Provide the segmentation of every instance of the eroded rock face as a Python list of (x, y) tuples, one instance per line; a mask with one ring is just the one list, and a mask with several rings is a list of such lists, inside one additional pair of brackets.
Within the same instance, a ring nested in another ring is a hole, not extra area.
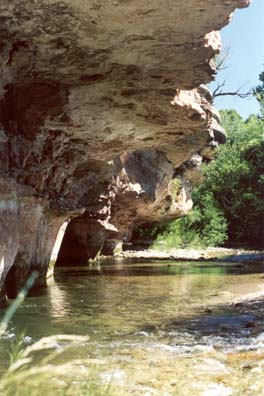
[(0, 252), (2, 295), (7, 272), (14, 265), (13, 272), (20, 275), (10, 275), (7, 284), (8, 289), (18, 288), (18, 278), (23, 280), (34, 267), (41, 268), (38, 284), (43, 284), (49, 256), (59, 225), (75, 213), (83, 213), (89, 229), (93, 223), (96, 232), (98, 224), (106, 230), (106, 237), (129, 238), (130, 224), (155, 218), (159, 220), (169, 219), (184, 212), (191, 206), (189, 182), (176, 171), (196, 153), (209, 157), (212, 149), (222, 138), (207, 91), (199, 86), (210, 81), (215, 73), (212, 59), (220, 48), (218, 30), (229, 22), (230, 15), (236, 7), (246, 7), (250, 0), (217, 0), (167, 1), (75, 0), (53, 1), (2, 0), (0, 6), (0, 122), (1, 215)]
[(36, 269), (39, 274), (35, 287), (45, 285), (45, 276), (51, 253), (56, 236), (61, 223), (66, 216), (65, 214), (55, 212), (50, 209), (48, 201), (35, 197), (32, 188), (19, 185), (8, 178), (0, 177), (0, 243), (1, 259), (0, 264), (1, 274), (1, 284), (3, 285), (8, 273), (9, 278), (5, 286), (5, 292), (10, 297), (15, 297), (25, 282), (30, 272)]

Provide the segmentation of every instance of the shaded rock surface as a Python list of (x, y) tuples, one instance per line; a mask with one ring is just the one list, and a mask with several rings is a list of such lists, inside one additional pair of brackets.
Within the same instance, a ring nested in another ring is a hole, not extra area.
[(1, 288), (3, 295), (6, 273), (14, 266), (7, 283), (7, 289), (19, 288), (32, 268), (40, 268), (39, 285), (43, 284), (51, 249), (59, 227), (64, 220), (82, 213), (89, 228), (108, 230), (105, 237), (114, 232), (117, 238), (129, 238), (131, 224), (155, 217), (159, 221), (179, 216), (191, 207), (190, 184), (185, 176), (179, 176), (175, 184), (179, 167), (197, 153), (202, 157), (211, 156), (211, 148), (224, 139), (206, 91), (198, 86), (210, 81), (216, 72), (211, 58), (220, 51), (219, 30), (229, 22), (230, 15), (236, 7), (246, 7), (250, 0), (229, 0), (155, 1), (88, 0), (39, 1), (2, 0), (0, 6), (0, 105), (1, 232), (0, 236)]

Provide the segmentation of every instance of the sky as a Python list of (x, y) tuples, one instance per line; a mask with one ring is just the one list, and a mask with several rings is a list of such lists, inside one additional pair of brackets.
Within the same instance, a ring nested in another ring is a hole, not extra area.
[[(225, 62), (226, 69), (219, 72), (216, 78), (216, 81), (210, 84), (209, 88), (213, 91), (217, 84), (221, 84), (226, 79), (226, 84), (223, 91), (235, 91), (240, 87), (245, 84), (242, 91), (245, 92), (259, 84), (259, 75), (264, 69), (264, 0), (252, 0), (252, 4), (248, 8), (236, 10), (233, 18), (230, 24), (221, 30), (222, 44), (222, 50), (227, 50), (228, 54), (227, 58)], [(217, 98), (216, 97), (215, 104), (216, 109), (227, 109), (234, 108), (246, 119), (250, 114), (259, 112), (259, 105), (255, 98), (251, 97), (245, 99), (241, 99), (237, 97), (226, 96)]]

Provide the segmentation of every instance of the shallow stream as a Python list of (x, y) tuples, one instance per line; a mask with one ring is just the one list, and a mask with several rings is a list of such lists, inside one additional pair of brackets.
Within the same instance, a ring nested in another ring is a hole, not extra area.
[(154, 396), (186, 395), (205, 396), (253, 395), (258, 396), (264, 395), (264, 306), (237, 302), (244, 294), (264, 292), (264, 264), (209, 263), (167, 262), (134, 262), (112, 261), (80, 268), (68, 268), (56, 270), (54, 280), (47, 289), (41, 291), (36, 296), (27, 298), (10, 323), (8, 334), (0, 347), (1, 359), (0, 366), (3, 370), (7, 363), (6, 352), (12, 339), (24, 331), (24, 343), (30, 343), (41, 337), (56, 334), (68, 334), (89, 335), (89, 341), (80, 348), (71, 351), (72, 357), (103, 359), (104, 363), (100, 365), (98, 373), (101, 381), (111, 381), (119, 390), (119, 395)]

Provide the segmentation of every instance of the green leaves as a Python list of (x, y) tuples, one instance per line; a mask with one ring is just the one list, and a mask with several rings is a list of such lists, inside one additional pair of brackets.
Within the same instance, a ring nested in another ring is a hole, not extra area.
[(216, 160), (204, 169), (205, 179), (204, 185), (201, 187), (201, 191), (210, 191), (213, 195), (219, 207), (223, 210), (224, 216), (228, 224), (228, 236), (229, 242), (253, 247), (262, 243), (262, 216), (264, 216), (264, 207), (263, 203), (264, 193), (264, 126), (263, 120), (256, 116), (251, 116), (247, 121), (242, 122), (240, 117), (234, 110), (222, 111), (222, 115), (228, 135), (228, 140), (225, 146), (220, 147)]
[(171, 222), (159, 236), (155, 245), (161, 247), (193, 247), (214, 246), (222, 244), (226, 241), (230, 244), (235, 244), (248, 247), (263, 247), (264, 243), (264, 71), (260, 76), (260, 85), (253, 91), (261, 107), (260, 115), (252, 115), (245, 121), (234, 109), (221, 111), (222, 126), (226, 129), (228, 139), (226, 144), (218, 148), (216, 159), (209, 164), (203, 166), (204, 182), (193, 191), (194, 209), (186, 216)]
[(260, 105), (261, 111), (261, 115), (263, 119), (264, 115), (264, 72), (262, 72), (259, 77), (261, 84), (256, 87), (254, 91), (254, 94)]
[(216, 158), (208, 165), (204, 165), (202, 169), (205, 177), (203, 183), (193, 191), (194, 209), (186, 216), (170, 223), (162, 234), (158, 238), (154, 245), (160, 248), (183, 247), (203, 247), (220, 245), (228, 240), (228, 244), (236, 244), (249, 247), (260, 247), (264, 242), (264, 120), (254, 115), (250, 116), (245, 122), (235, 110), (226, 110), (221, 112), (223, 123), (228, 135), (227, 143), (219, 147)]
[(227, 224), (222, 211), (218, 206), (212, 194), (199, 188), (194, 191), (194, 209), (186, 216), (173, 221), (169, 224), (164, 232), (160, 234), (154, 243), (154, 248), (162, 249), (191, 247), (192, 248), (199, 248), (211, 246), (216, 246), (223, 243), (227, 238), (226, 234)]

